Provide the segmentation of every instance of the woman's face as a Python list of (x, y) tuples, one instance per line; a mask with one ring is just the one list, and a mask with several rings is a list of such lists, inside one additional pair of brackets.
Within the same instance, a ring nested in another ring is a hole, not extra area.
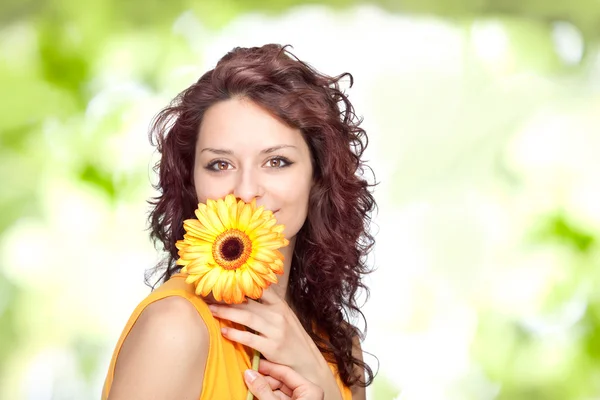
[(199, 202), (206, 202), (207, 198), (214, 199), (222, 198), (229, 194), (233, 194), (239, 199), (249, 203), (255, 197), (257, 203), (274, 212), (278, 222), (285, 225), (284, 235), (289, 239), (293, 239), (302, 226), (306, 219), (313, 172), (310, 151), (300, 131), (290, 127), (250, 100), (238, 98), (234, 98), (214, 104), (205, 113), (200, 128), (196, 148), (194, 170), (194, 182)]

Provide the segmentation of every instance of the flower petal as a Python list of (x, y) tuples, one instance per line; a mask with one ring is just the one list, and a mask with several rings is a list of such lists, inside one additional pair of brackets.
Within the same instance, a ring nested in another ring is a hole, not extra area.
[(267, 274), (269, 272), (269, 268), (263, 262), (250, 258), (247, 263), (247, 264), (256, 274), (261, 275)]
[(275, 274), (283, 274), (284, 272), (284, 266), (283, 261), (278, 259), (271, 263), (271, 268)]
[(277, 225), (271, 228), (272, 231), (275, 232), (279, 233), (283, 233), (285, 226), (282, 224), (278, 225)]
[(280, 242), (277, 240), (279, 236), (280, 235), (276, 232), (271, 232), (256, 238), (253, 242), (256, 245), (260, 247), (264, 244), (270, 243), (275, 241)]
[(247, 296), (250, 297), (254, 299), (258, 299), (262, 296), (263, 292), (263, 289), (259, 286), (257, 285), (252, 288), (254, 289), (252, 293)]
[(178, 250), (182, 250), (181, 249), (188, 246), (188, 243), (186, 241), (182, 240), (178, 240), (175, 244), (175, 246)]
[(286, 243), (282, 239), (273, 241), (263, 244), (260, 245), (261, 247), (272, 250), (276, 250), (282, 247), (285, 247)]
[(187, 258), (195, 256), (201, 256), (210, 254), (212, 251), (212, 245), (210, 242), (202, 241), (202, 242), (198, 241), (178, 251), (180, 255), (184, 254), (189, 256)]
[(240, 279), (241, 281), (240, 273), (239, 269), (235, 271), (233, 287), (233, 303), (235, 304), (239, 304), (243, 302), (245, 296), (241, 288), (241, 284)]
[(204, 276), (198, 283), (196, 290), (196, 294), (206, 297), (210, 292), (220, 276), (222, 269), (219, 267), (214, 267), (207, 273)]
[(225, 277), (224, 286), (222, 295), (224, 303), (231, 304), (233, 303), (233, 298), (232, 283), (233, 281), (235, 276), (234, 271), (229, 271), (227, 272), (232, 272), (225, 275)]
[(217, 208), (216, 203), (217, 205), (217, 201), (216, 201), (212, 199), (207, 199), (206, 203), (207, 207), (207, 210), (212, 210), (216, 212)]
[(188, 234), (187, 237), (184, 234), (184, 239), (190, 239), (193, 237), (203, 240), (208, 241), (213, 241), (217, 236), (208, 229), (204, 227), (200, 221), (196, 219), (189, 219), (185, 220), (183, 224), (185, 229)]
[(224, 201), (219, 201), (217, 204), (217, 211), (219, 218), (223, 225), (225, 229), (230, 229), (231, 227), (231, 223), (227, 207)]
[(208, 218), (208, 219), (212, 225), (213, 229), (216, 229), (219, 233), (224, 232), (225, 228), (219, 217), (216, 210), (215, 210), (208, 208), (206, 214)]
[(186, 284), (194, 284), (197, 280), (201, 278), (201, 276), (199, 275), (193, 274), (195, 275), (191, 275), (187, 276), (185, 280)]
[(262, 226), (257, 229), (251, 232), (247, 233), (249, 237), (253, 240), (264, 235), (271, 233), (271, 229), (270, 229)]
[(247, 232), (250, 221), (250, 220), (252, 213), (252, 209), (250, 205), (246, 204), (244, 206), (239, 218), (238, 223), (238, 229), (242, 231), (243, 232)]
[(187, 260), (180, 258), (176, 261), (176, 265), (184, 266), (188, 265), (191, 261), (192, 260)]
[(250, 224), (249, 224), (247, 232), (250, 233), (260, 228), (266, 221), (267, 220), (262, 217), (252, 220), (251, 220)]
[(259, 219), (262, 215), (264, 211), (264, 206), (260, 206), (255, 210), (254, 211), (251, 217), (251, 221), (253, 221)]
[(250, 295), (254, 293), (254, 289), (256, 285), (252, 278), (248, 272), (248, 269), (244, 269), (243, 271), (240, 271), (238, 280), (243, 291), (246, 295)]
[(277, 277), (273, 272), (269, 270), (269, 273), (262, 276), (265, 280), (270, 282), (273, 283), (277, 283)]
[(277, 224), (277, 223), (276, 219), (272, 218), (268, 219), (262, 226), (263, 229), (269, 229), (269, 230)]
[(208, 210), (206, 206), (202, 207), (201, 208), (199, 204), (199, 208), (194, 212), (198, 220), (202, 225), (205, 230), (216, 237), (221, 231), (216, 228), (211, 222), (208, 217), (207, 212)]
[(223, 296), (223, 292), (226, 290), (226, 286), (228, 282), (229, 278), (229, 276), (234, 271), (230, 271), (224, 270), (226, 271), (222, 271), (220, 275), (212, 289), (212, 293), (216, 301), (222, 301)]
[[(237, 220), (239, 225), (239, 220), (242, 212), (246, 203), (243, 202), (245, 201), (239, 200), (237, 204), (237, 211), (236, 222)], [(239, 230), (239, 226), (238, 224), (238, 228)]]
[(261, 277), (261, 275), (256, 273), (253, 269), (249, 268), (248, 268), (244, 271), (252, 278), (256, 285), (260, 287), (260, 288), (264, 288), (268, 286), (266, 280)]
[(252, 257), (257, 260), (269, 263), (279, 258), (279, 255), (272, 250), (262, 247), (257, 247), (255, 251), (253, 251)]
[(233, 229), (238, 229), (238, 203), (234, 202), (228, 209), (229, 217), (232, 230)]
[(186, 273), (190, 275), (198, 275), (201, 277), (205, 275), (213, 269), (215, 268), (207, 263), (203, 262), (203, 260), (194, 260), (194, 261), (187, 265), (186, 268)]
[(224, 201), (227, 208), (231, 208), (234, 204), (237, 204), (236, 199), (236, 198), (233, 194), (229, 194), (225, 197)]

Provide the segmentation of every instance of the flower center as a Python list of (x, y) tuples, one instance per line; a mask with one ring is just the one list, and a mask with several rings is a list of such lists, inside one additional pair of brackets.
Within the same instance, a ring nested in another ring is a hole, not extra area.
[(223, 268), (229, 270), (234, 270), (242, 266), (247, 260), (251, 253), (252, 246), (250, 238), (244, 233), (236, 229), (231, 229), (222, 233), (216, 238), (212, 247), (212, 254), (215, 261)]
[(244, 246), (242, 241), (236, 237), (232, 237), (225, 240), (221, 245), (220, 251), (222, 256), (225, 260), (230, 261), (234, 260), (238, 258), (242, 255)]

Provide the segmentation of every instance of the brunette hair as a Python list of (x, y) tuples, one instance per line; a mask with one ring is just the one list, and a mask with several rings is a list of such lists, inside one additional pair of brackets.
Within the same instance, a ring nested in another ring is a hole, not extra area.
[[(172, 103), (157, 115), (151, 128), (150, 139), (162, 156), (153, 168), (160, 178), (155, 186), (160, 194), (148, 201), (152, 207), (149, 217), (151, 236), (156, 246), (167, 252), (166, 258), (155, 267), (154, 272), (164, 269), (158, 280), (166, 281), (181, 267), (174, 264), (178, 257), (175, 242), (183, 237), (183, 220), (193, 217), (198, 202), (193, 181), (193, 172), (196, 141), (203, 115), (210, 106), (233, 97), (246, 98), (265, 108), (290, 126), (301, 131), (310, 149), (314, 169), (314, 185), (310, 193), (307, 219), (297, 235), (289, 280), (288, 293), (298, 318), (327, 360), (336, 364), (342, 381), (348, 386), (356, 385), (367, 386), (372, 383), (374, 375), (370, 367), (352, 354), (354, 336), (364, 339), (364, 334), (349, 322), (350, 317), (359, 317), (366, 321), (356, 301), (360, 288), (368, 295), (368, 288), (362, 283), (362, 276), (370, 271), (365, 258), (375, 242), (369, 231), (370, 215), (376, 205), (370, 190), (371, 185), (363, 176), (367, 168), (360, 159), (369, 141), (347, 96), (340, 89), (339, 81), (347, 76), (352, 87), (352, 75), (345, 73), (335, 77), (324, 75), (298, 59), (283, 46), (269, 44), (261, 47), (234, 48), (196, 82), (179, 94)], [(366, 377), (355, 372), (364, 368)]]

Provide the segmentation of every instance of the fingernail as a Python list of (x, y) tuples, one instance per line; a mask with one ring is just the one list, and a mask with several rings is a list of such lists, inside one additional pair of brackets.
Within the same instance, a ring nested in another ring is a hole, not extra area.
[(247, 382), (251, 383), (258, 378), (258, 373), (255, 371), (251, 369), (247, 369), (245, 372), (245, 378)]
[(211, 313), (215, 314), (217, 311), (217, 307), (213, 305), (209, 305), (208, 307), (211, 312)]
[(221, 332), (224, 336), (225, 335), (228, 333), (228, 329), (224, 327), (222, 329), (221, 327)]

